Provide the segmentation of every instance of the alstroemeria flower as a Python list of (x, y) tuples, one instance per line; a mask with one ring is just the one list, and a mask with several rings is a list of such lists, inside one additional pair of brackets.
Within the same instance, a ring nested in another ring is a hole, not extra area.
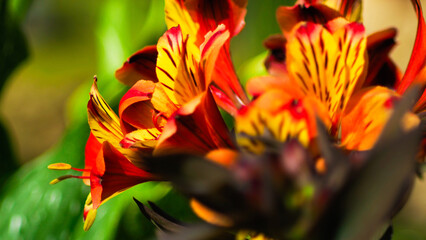
[[(280, 8), (277, 12), (278, 17), (285, 39), (279, 41), (270, 39), (268, 43), (273, 48), (278, 48), (280, 42), (286, 45), (282, 51), (284, 58), (278, 63), (274, 57), (267, 63), (273, 67), (271, 75), (255, 79), (248, 83), (248, 91), (256, 96), (261, 96), (270, 90), (277, 87), (287, 91), (291, 88), (291, 94), (296, 97), (305, 96), (315, 96), (324, 106), (327, 110), (332, 123), (328, 131), (345, 147), (352, 150), (365, 150), (371, 148), (374, 144), (391, 113), (393, 104), (386, 104), (400, 97), (392, 89), (370, 89), (358, 94), (363, 100), (361, 104), (359, 101), (360, 97), (351, 98), (353, 94), (357, 93), (364, 85), (368, 70), (367, 40), (364, 34), (364, 26), (359, 23), (350, 23), (345, 20), (336, 12), (321, 4), (313, 4), (307, 9), (299, 6)], [(349, 125), (342, 122), (350, 118), (345, 115), (350, 115), (358, 121), (366, 123), (369, 118), (372, 122), (347, 129)], [(416, 125), (419, 121), (417, 117), (411, 116), (409, 123), (403, 123), (411, 126)], [(358, 107), (352, 107), (358, 104), (366, 109), (360, 115), (352, 114), (352, 110), (361, 111)], [(370, 103), (377, 103), (375, 111), (367, 111)], [(379, 96), (374, 96), (373, 92), (387, 92)], [(343, 126), (345, 126), (345, 136), (341, 135)], [(351, 142), (346, 138), (351, 135)], [(374, 127), (375, 131), (367, 130)], [(314, 14), (305, 15), (310, 12)]]
[(72, 168), (69, 164), (63, 163), (58, 163), (49, 165), (49, 169), (58, 170), (67, 170), (71, 169), (77, 171), (83, 172), (83, 176), (65, 175), (52, 181), (51, 184), (55, 184), (63, 180), (70, 178), (77, 178), (81, 179), (92, 188), (86, 200), (84, 211), (84, 230), (88, 230), (94, 222), (96, 216), (97, 208), (102, 204), (111, 198), (125, 190), (133, 186), (147, 181), (151, 181), (156, 179), (153, 175), (135, 166), (106, 140), (101, 145), (92, 133), (86, 146), (85, 169)]
[[(247, 0), (219, 0), (214, 2), (202, 0), (191, 1), (177, 0), (167, 0), (165, 8), (166, 14), (166, 23), (169, 28), (180, 25), (183, 33), (196, 37), (196, 44), (199, 45), (203, 42), (205, 34), (215, 29), (217, 25), (224, 24), (229, 31), (231, 37), (237, 35), (242, 29), (245, 23), (244, 19), (246, 11)], [(213, 82), (212, 90), (217, 103), (225, 110), (234, 115), (239, 107), (248, 103), (248, 99), (243, 90), (236, 75), (230, 56), (230, 39), (228, 39), (221, 48), (218, 56), (218, 60), (213, 72), (212, 80)]]
[[(207, 34), (203, 43), (198, 48), (191, 35), (184, 35), (180, 27), (174, 27), (168, 30), (159, 40), (157, 46), (158, 57), (156, 63), (156, 76), (159, 82), (140, 80), (126, 93), (120, 103), (119, 110), (122, 128), (125, 133), (125, 137), (121, 142), (122, 146), (128, 148), (152, 149), (156, 147), (156, 154), (173, 146), (183, 152), (185, 142), (193, 146), (204, 148), (203, 152), (219, 147), (227, 147), (231, 145), (230, 141), (225, 133), (227, 130), (220, 116), (215, 103), (211, 98), (209, 88), (217, 59), (221, 46), (229, 39), (229, 34), (224, 25), (219, 25), (214, 31)], [(179, 141), (173, 138), (190, 138), (191, 133), (196, 135), (194, 141)], [(176, 124), (185, 126), (189, 129), (186, 134), (182, 133), (183, 127), (176, 128)], [(204, 136), (211, 139), (199, 142), (195, 140)], [(176, 146), (170, 142), (179, 142), (182, 146)], [(196, 147), (192, 147), (193, 152), (200, 152)], [(211, 122), (218, 124), (222, 127), (215, 127)], [(160, 137), (160, 144), (156, 145)]]
[[(243, 90), (236, 75), (230, 56), (229, 50), (230, 46), (230, 39), (239, 33), (243, 27), (247, 1), (224, 0), (216, 1), (214, 5), (211, 2), (203, 0), (192, 1), (174, 0), (167, 0), (165, 5), (166, 23), (169, 30), (179, 26), (181, 33), (184, 38), (189, 35), (191, 37), (190, 44), (198, 48), (205, 42), (205, 37), (210, 33), (215, 31), (218, 25), (224, 25), (230, 35), (222, 45), (218, 47), (217, 60), (211, 73), (212, 89), (215, 99), (221, 107), (233, 115), (240, 106), (248, 103), (248, 99)], [(132, 55), (116, 73), (116, 77), (122, 82), (131, 86), (139, 80), (157, 80), (155, 74), (156, 70), (155, 65), (155, 57), (157, 53), (154, 46), (148, 46)], [(162, 47), (157, 47), (157, 51), (162, 51)]]

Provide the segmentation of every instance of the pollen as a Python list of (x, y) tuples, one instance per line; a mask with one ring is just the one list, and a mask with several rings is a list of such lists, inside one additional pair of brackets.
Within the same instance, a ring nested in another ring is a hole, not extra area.
[(48, 169), (53, 170), (68, 170), (72, 168), (70, 164), (64, 163), (56, 163), (48, 165)]

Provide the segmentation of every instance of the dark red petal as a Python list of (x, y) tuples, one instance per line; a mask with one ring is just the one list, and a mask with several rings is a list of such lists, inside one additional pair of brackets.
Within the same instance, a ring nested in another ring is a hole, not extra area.
[(155, 45), (151, 45), (153, 46), (148, 46), (138, 51), (128, 58), (121, 68), (117, 69), (115, 73), (115, 77), (121, 82), (127, 85), (131, 86), (139, 80), (143, 79), (144, 80), (151, 80), (157, 82), (158, 80), (156, 74), (155, 69), (157, 58), (157, 49)]
[(205, 154), (212, 150), (220, 148), (233, 148), (233, 144), (230, 138), (228, 130), (218, 110), (212, 95), (211, 92), (207, 91), (192, 101), (186, 104), (179, 109), (172, 118), (169, 119), (164, 129), (154, 153), (157, 155), (177, 153)]
[(326, 6), (321, 4), (314, 4), (312, 5), (296, 5), (291, 7), (287, 7), (283, 6), (278, 8), (276, 14), (277, 20), (280, 27), (285, 36), (287, 36), (295, 25), (302, 21), (307, 21), (316, 23), (321, 24), (325, 24), (330, 21), (336, 18), (341, 16), (337, 11)]
[(154, 179), (151, 174), (135, 166), (124, 156), (110, 144), (108, 142), (104, 142), (102, 146), (102, 155), (100, 155), (96, 166), (91, 173), (91, 191), (93, 203), (93, 208), (97, 208), (102, 202), (113, 195), (133, 186), (143, 182), (149, 181)]
[[(396, 74), (398, 72), (392, 71), (392, 62), (389, 57), (389, 54), (395, 45), (396, 29), (391, 28), (373, 34), (367, 37), (367, 48), (369, 60), (368, 69), (368, 73), (364, 85), (365, 86), (377, 85), (378, 84), (391, 87), (394, 86), (395, 80), (397, 76), (392, 77), (392, 74)], [(389, 73), (384, 71), (389, 70)]]

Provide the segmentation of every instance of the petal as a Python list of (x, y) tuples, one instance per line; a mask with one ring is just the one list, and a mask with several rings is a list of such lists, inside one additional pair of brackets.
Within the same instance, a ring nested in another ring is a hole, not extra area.
[(186, 34), (184, 39), (180, 27), (173, 27), (166, 32), (159, 40), (157, 46), (158, 53), (157, 66), (157, 76), (165, 91), (174, 104), (181, 105), (190, 100), (194, 97), (203, 92), (206, 88), (205, 80), (199, 73), (200, 52), (191, 39)]
[[(426, 51), (426, 25), (423, 14), (421, 4), (419, 0), (412, 0), (411, 2), (415, 8), (418, 19), (418, 24), (417, 33), (410, 60), (404, 75), (401, 81), (397, 83), (396, 88), (398, 93), (403, 94), (413, 83), (419, 83), (424, 87), (426, 84), (426, 55), (424, 54)], [(426, 90), (423, 90), (423, 94), (416, 104), (414, 108), (416, 112), (421, 112), (426, 110)]]
[(225, 29), (225, 25), (221, 24), (214, 31), (206, 33), (205, 40), (200, 46), (201, 54), (201, 68), (204, 74), (206, 83), (207, 87), (210, 83), (213, 72), (216, 65), (216, 61), (221, 50), (226, 41), (229, 39), (229, 31)]
[(209, 1), (201, 0), (197, 0), (195, 1), (188, 1), (186, 4), (187, 9), (188, 9), (193, 19), (200, 24), (200, 31), (204, 34), (216, 28), (217, 25), (221, 24), (225, 24), (230, 31), (233, 36), (237, 35), (241, 30), (244, 25), (244, 19), (246, 12), (247, 0), (217, 0), (213, 2)]
[(366, 41), (364, 35), (364, 28), (361, 24), (355, 23), (349, 24), (333, 33), (331, 33), (320, 25), (309, 23), (300, 24), (294, 31), (286, 46), (287, 52), (287, 65), (290, 76), (296, 83), (304, 94), (316, 96), (319, 100), (325, 104), (328, 109), (330, 115), (334, 122), (338, 121), (339, 114), (343, 110), (353, 91), (361, 86), (365, 78), (366, 52)]
[(198, 201), (194, 199), (191, 199), (190, 204), (191, 207), (195, 214), (202, 219), (211, 224), (218, 226), (228, 227), (232, 226), (233, 222), (229, 217), (223, 214), (217, 212), (209, 208), (202, 204)]
[[(391, 66), (388, 64), (392, 64), (389, 55), (390, 51), (392, 50), (396, 43), (395, 44), (396, 29), (392, 28), (382, 31), (378, 32), (368, 36), (367, 41), (367, 48), (369, 60), (369, 66), (366, 81), (365, 79), (364, 86), (375, 85), (379, 83), (382, 85), (391, 87), (395, 84), (392, 81), (396, 80), (397, 76), (393, 77), (389, 76), (384, 77), (379, 75), (380, 71), (384, 71), (388, 65), (388, 70), (392, 70)], [(397, 74), (397, 71), (390, 71), (388, 75)]]
[(271, 89), (260, 96), (248, 106), (240, 111), (236, 118), (236, 131), (238, 144), (245, 150), (258, 154), (262, 153), (265, 149), (266, 145), (264, 144), (265, 140), (271, 141), (284, 142), (292, 138), (296, 139), (305, 146), (309, 145), (311, 140), (316, 137), (317, 133), (316, 128), (316, 118), (317, 114), (324, 122), (327, 126), (331, 126), (327, 111), (320, 102), (314, 98), (308, 97), (301, 98), (295, 97), (283, 90), (277, 89)]
[(148, 46), (138, 51), (131, 56), (127, 60), (120, 69), (116, 70), (115, 77), (121, 82), (126, 85), (131, 86), (137, 82), (137, 81), (142, 79), (147, 80), (151, 80), (155, 82), (158, 81), (155, 70), (157, 58), (157, 49), (155, 45), (151, 45), (153, 46)]
[(214, 101), (212, 94), (208, 91), (183, 106), (177, 111), (173, 117), (169, 119), (159, 139), (158, 144), (154, 151), (154, 155), (158, 155), (178, 153), (182, 153), (199, 154), (203, 155), (214, 149), (223, 148), (234, 148), (227, 128)]
[(108, 142), (104, 142), (102, 146), (102, 154), (100, 155), (95, 168), (92, 169), (91, 174), (91, 195), (93, 203), (93, 208), (95, 209), (99, 207), (101, 203), (106, 201), (110, 198), (127, 189), (142, 182), (149, 181), (155, 179), (152, 175), (133, 165), (129, 160), (110, 144)]
[(125, 135), (124, 139), (120, 142), (123, 147), (126, 148), (135, 147), (152, 149), (156, 146), (157, 140), (161, 133), (161, 131), (156, 128), (151, 128), (149, 129), (139, 129), (131, 132)]
[[(185, 0), (165, 0), (165, 16), (166, 24), (168, 29), (179, 26), (181, 27), (183, 33), (196, 37), (199, 29), (199, 23), (194, 21), (185, 6)], [(200, 38), (204, 36), (203, 34)], [(200, 42), (204, 41), (202, 39)]]
[(351, 22), (358, 22), (362, 21), (362, 1), (360, 0), (324, 0), (324, 4), (330, 7), (339, 11), (345, 18)]
[[(253, 96), (256, 97), (260, 96), (262, 94), (271, 89), (280, 89), (295, 90), (298, 88), (289, 88), (290, 85), (291, 87), (291, 83), (288, 78), (284, 78), (272, 76), (260, 76), (262, 77), (257, 77), (249, 80), (247, 83), (246, 88), (248, 93)], [(302, 94), (297, 94), (300, 95)]]
[[(395, 91), (382, 87), (376, 87), (372, 88), (364, 89), (355, 94), (351, 99), (346, 110), (342, 117), (341, 132), (341, 145), (350, 150), (364, 151), (371, 149), (376, 142), (393, 111), (394, 102), (399, 99), (399, 95)], [(412, 113), (407, 113), (403, 119), (404, 129), (409, 129), (413, 126), (417, 126), (419, 122), (418, 117)]]
[(177, 106), (170, 100), (160, 83), (154, 83), (151, 81), (140, 80), (124, 95), (120, 102), (119, 108), (119, 112), (122, 124), (122, 129), (126, 134), (138, 129), (153, 128), (164, 125), (164, 121), (155, 121), (155, 116), (159, 114), (163, 117), (166, 118), (170, 117), (173, 112), (177, 110)]
[(210, 31), (214, 30), (219, 24), (225, 24), (232, 36), (237, 35), (241, 30), (245, 24), (244, 19), (246, 12), (247, 0), (219, 0), (212, 2), (213, 1), (197, 0), (192, 1), (172, 0), (168, 0), (165, 7), (166, 13), (166, 22), (169, 29), (180, 24), (183, 33), (196, 37), (196, 43), (198, 47), (204, 40), (204, 36)]
[(103, 98), (98, 91), (96, 78), (91, 89), (90, 95), (90, 99), (88, 103), (88, 120), (91, 131), (96, 138), (99, 143), (109, 142), (111, 144), (117, 149), (131, 161), (135, 164), (139, 164), (141, 160), (141, 153), (138, 152), (131, 149), (125, 149), (121, 147), (120, 142), (124, 137), (120, 124), (120, 120), (118, 117)]
[(88, 119), (89, 125), (93, 134), (98, 140), (101, 144), (105, 141), (109, 141), (114, 144), (115, 143), (117, 144), (121, 140), (123, 136), (120, 125), (120, 121), (118, 117), (99, 93), (97, 85), (97, 80), (95, 79), (91, 89), (90, 95), (90, 99), (87, 106), (88, 110)]
[(221, 148), (220, 149), (216, 149), (209, 152), (205, 157), (206, 158), (212, 161), (228, 168), (229, 168), (235, 163), (238, 158), (239, 154), (237, 151), (231, 149)]
[(348, 20), (351, 22), (360, 22), (362, 19), (362, 1), (360, 0), (298, 0), (297, 3), (300, 4), (312, 5), (319, 4), (323, 3), (322, 4), (326, 5), (331, 8), (337, 10), (343, 16)]
[[(91, 169), (95, 166), (96, 162), (96, 160), (102, 148), (102, 145), (93, 134), (91, 131), (85, 147), (85, 169)], [(90, 185), (90, 180), (88, 179), (83, 179), (83, 181), (86, 185)], [(85, 176), (90, 176), (90, 172), (88, 171), (84, 171), (82, 175)]]
[(396, 89), (397, 87), (397, 92), (401, 94), (405, 92), (412, 83), (416, 80), (420, 80), (424, 84), (426, 83), (426, 79), (418, 79), (417, 76), (426, 66), (426, 25), (423, 14), (421, 4), (419, 0), (412, 0), (413, 5), (415, 8), (418, 19), (418, 24), (417, 33), (410, 60), (402, 80), (397, 84)]
[(333, 19), (340, 17), (339, 13), (333, 9), (321, 4), (314, 4), (312, 5), (297, 5), (290, 7), (286, 7), (282, 6), (277, 9), (276, 15), (278, 23), (285, 37), (288, 38), (288, 36), (296, 25), (303, 21), (306, 21), (321, 24), (325, 24)]

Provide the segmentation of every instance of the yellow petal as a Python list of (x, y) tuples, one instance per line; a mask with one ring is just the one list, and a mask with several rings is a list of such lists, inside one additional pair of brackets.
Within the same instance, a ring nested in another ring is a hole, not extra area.
[(180, 26), (184, 34), (188, 34), (192, 36), (197, 36), (199, 25), (198, 23), (193, 21), (188, 11), (185, 6), (184, 1), (178, 0), (165, 0), (165, 19), (168, 30), (173, 27)]
[(289, 73), (291, 78), (300, 88), (305, 95), (314, 95), (325, 104), (332, 119), (336, 121), (356, 87), (361, 85), (365, 77), (366, 67), (366, 43), (363, 25), (356, 23), (351, 23), (333, 33), (329, 32), (327, 29), (320, 25), (308, 22), (309, 23), (301, 23), (296, 27), (286, 45), (287, 53), (287, 64)]
[(84, 231), (88, 231), (90, 229), (94, 222), (96, 217), (97, 211), (97, 209), (92, 209), (88, 211), (86, 218), (84, 222), (84, 226), (83, 227)]
[(204, 79), (200, 78), (199, 69), (200, 52), (194, 42), (194, 40), (187, 35), (183, 36), (180, 27), (173, 27), (166, 32), (159, 40), (157, 46), (158, 55), (156, 72), (159, 80), (169, 98), (177, 105), (181, 105), (189, 101), (206, 89)]

